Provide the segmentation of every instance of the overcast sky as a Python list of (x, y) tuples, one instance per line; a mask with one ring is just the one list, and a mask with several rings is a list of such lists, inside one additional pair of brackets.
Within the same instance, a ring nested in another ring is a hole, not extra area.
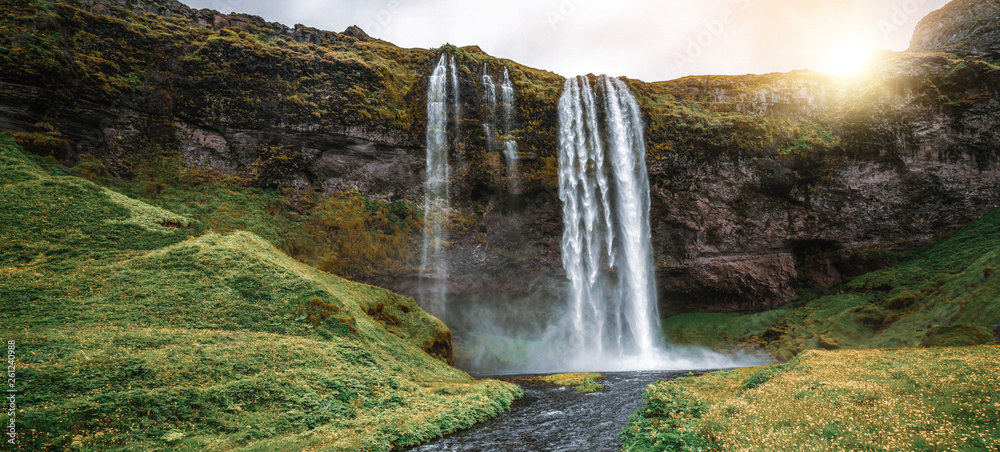
[(298, 23), (326, 30), (342, 31), (351, 25), (358, 25), (371, 35), (403, 47), (434, 48), (446, 43), (462, 46), (477, 45), (492, 55), (568, 76), (590, 73), (632, 77), (648, 81), (668, 80), (688, 75), (766, 73), (807, 68), (830, 73), (842, 73), (865, 59), (875, 49), (906, 50), (915, 25), (928, 13), (945, 5), (949, 0), (518, 0), (496, 1), (452, 0), (186, 0), (191, 7), (252, 14), (291, 26)]

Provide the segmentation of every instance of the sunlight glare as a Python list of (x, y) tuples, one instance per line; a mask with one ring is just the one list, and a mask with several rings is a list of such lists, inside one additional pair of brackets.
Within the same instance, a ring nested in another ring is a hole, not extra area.
[(828, 48), (828, 58), (825, 66), (819, 71), (834, 75), (849, 75), (860, 71), (871, 57), (873, 53), (874, 49), (859, 42), (851, 40), (852, 41), (844, 41)]

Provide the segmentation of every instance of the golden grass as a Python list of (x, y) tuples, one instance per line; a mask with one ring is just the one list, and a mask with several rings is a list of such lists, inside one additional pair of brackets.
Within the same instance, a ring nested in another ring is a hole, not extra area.
[[(959, 348), (825, 351), (806, 351), (786, 366), (715, 372), (700, 378), (659, 383), (647, 392), (647, 402), (658, 393), (685, 394), (697, 403), (706, 404), (710, 409), (677, 429), (678, 422), (646, 415), (657, 431), (647, 437), (654, 438), (678, 431), (694, 431), (711, 445), (712, 450), (739, 451), (858, 450), (900, 451), (928, 450), (946, 451), (997, 450), (1000, 446), (1000, 346)], [(627, 450), (648, 450), (637, 446)]]

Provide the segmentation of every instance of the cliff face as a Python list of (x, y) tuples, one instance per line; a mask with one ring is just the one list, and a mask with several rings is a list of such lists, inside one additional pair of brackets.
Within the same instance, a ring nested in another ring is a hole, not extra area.
[[(655, 197), (654, 236), (659, 249), (660, 286), (669, 299), (690, 303), (692, 308), (758, 308), (786, 301), (798, 287), (817, 287), (860, 275), (886, 264), (890, 257), (881, 251), (905, 249), (963, 225), (998, 207), (1000, 188), (997, 177), (998, 125), (998, 73), (995, 67), (984, 62), (959, 60), (955, 55), (886, 54), (873, 61), (873, 76), (851, 85), (804, 74), (787, 74), (772, 82), (753, 77), (704, 79), (698, 87), (691, 81), (674, 82), (672, 88), (705, 98), (707, 111), (737, 111), (738, 115), (720, 113), (699, 140), (700, 127), (682, 119), (673, 129), (672, 151), (650, 155)], [(802, 129), (782, 144), (780, 118), (786, 114), (805, 119)]]
[[(181, 150), (186, 163), (236, 174), (247, 169), (269, 145), (288, 147), (296, 154), (298, 168), (273, 183), (307, 186), (329, 192), (356, 189), (375, 198), (410, 200), (422, 199), (426, 100), (426, 77), (440, 52), (462, 53), (463, 99), (470, 123), (480, 123), (477, 74), (468, 68), (509, 66), (512, 78), (522, 85), (557, 76), (492, 58), (475, 48), (405, 49), (371, 38), (354, 26), (341, 34), (268, 22), (255, 16), (191, 9), (177, 2), (88, 1), (38, 5), (3, 1), (4, 8), (12, 13), (4, 22), (5, 33), (0, 49), (3, 111), (0, 128), (23, 134), (28, 148), (74, 162), (78, 154), (96, 154), (117, 177), (129, 178), (137, 148), (154, 146)], [(551, 140), (543, 125), (535, 125), (522, 139), (527, 154)], [(534, 106), (552, 96), (525, 90), (516, 115), (526, 118)], [(465, 152), (471, 162), (483, 139), (472, 126), (457, 141), (469, 143)]]
[[(548, 300), (557, 299), (562, 273), (559, 244), (562, 228), (556, 176), (556, 106), (564, 78), (485, 55), (478, 48), (400, 49), (354, 28), (338, 33), (271, 23), (253, 16), (193, 10), (175, 2), (93, 2), (40, 5), (2, 2), (18, 19), (4, 19), (0, 50), (0, 129), (13, 132), (28, 149), (73, 163), (79, 154), (96, 154), (112, 176), (125, 180), (147, 177), (149, 162), (167, 158), (232, 177), (254, 172), (256, 184), (294, 193), (313, 192), (331, 196), (353, 191), (366, 198), (421, 204), (423, 196), (427, 77), (442, 52), (455, 55), (460, 69), (462, 125), (451, 130), (454, 218), (451, 235), (453, 297), (492, 305), (494, 300), (526, 308), (524, 323)], [(629, 82), (644, 112), (653, 203), (653, 236), (662, 302), (672, 310), (763, 308), (786, 302), (801, 288), (827, 284), (883, 266), (894, 258), (891, 252), (927, 242), (1000, 206), (997, 165), (1000, 74), (987, 55), (996, 27), (972, 27), (962, 4), (995, 5), (989, 2), (956, 2), (920, 23), (911, 52), (881, 54), (867, 76), (849, 82), (809, 72), (732, 77), (693, 77), (662, 83)], [(517, 184), (508, 180), (502, 155), (486, 144), (483, 69), (495, 75), (507, 67), (516, 88), (513, 135), (522, 151)], [(415, 272), (403, 272), (373, 281), (410, 295), (416, 292)]]
[(910, 51), (928, 51), (942, 49), (964, 54), (992, 57), (1000, 56), (1000, 0), (956, 0), (937, 11), (931, 13), (918, 24), (911, 42)]

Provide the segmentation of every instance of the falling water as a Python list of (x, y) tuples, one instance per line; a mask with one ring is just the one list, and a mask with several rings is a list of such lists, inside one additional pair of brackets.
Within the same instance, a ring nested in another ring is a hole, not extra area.
[[(753, 354), (732, 358), (703, 348), (670, 346), (662, 339), (657, 305), (650, 222), (650, 187), (645, 161), (644, 127), (638, 103), (623, 81), (602, 76), (567, 79), (558, 107), (559, 195), (563, 205), (564, 228), (561, 246), (564, 270), (569, 284), (551, 293), (543, 289), (525, 298), (506, 299), (503, 294), (483, 297), (486, 303), (478, 308), (465, 304), (461, 312), (467, 337), (465, 365), (486, 373), (527, 373), (579, 371), (614, 371), (715, 369), (767, 363)], [(501, 104), (506, 126), (507, 89), (503, 89)]]
[[(501, 87), (501, 102), (503, 113), (503, 133), (509, 137), (513, 130), (512, 113), (514, 102), (514, 87), (509, 77), (509, 72), (505, 66), (503, 76), (503, 81)], [(517, 185), (517, 167), (518, 153), (517, 142), (512, 138), (508, 138), (504, 144), (504, 152), (508, 166), (508, 176), (512, 187)]]
[(453, 113), (453, 123), (455, 127), (454, 140), (454, 146), (457, 150), (461, 142), (461, 135), (462, 113), (458, 74), (456, 68), (454, 56), (449, 55), (449, 68)]
[(570, 320), (568, 335), (572, 353), (590, 362), (653, 361), (664, 354), (657, 313), (653, 261), (650, 240), (650, 204), (649, 185), (645, 162), (645, 143), (639, 106), (622, 80), (599, 76), (593, 89), (589, 79), (582, 77), (568, 79), (559, 106), (559, 176), (560, 198), (564, 204), (563, 265), (570, 284), (569, 308)]
[(495, 84), (489, 73), (488, 68), (484, 62), (482, 73), (482, 78), (484, 102), (484, 119), (482, 123), (487, 144), (487, 150), (492, 153), (496, 148), (496, 129), (497, 93)]
[[(447, 240), (447, 225), (449, 206), (448, 124), (448, 113), (447, 82), (449, 73), (452, 77), (453, 95), (457, 95), (457, 77), (453, 57), (442, 55), (429, 80), (427, 108), (428, 117), (427, 132), (427, 153), (426, 157), (427, 177), (425, 195), (425, 226), (419, 288), (421, 305), (435, 314), (443, 314), (446, 310), (448, 267), (445, 245)], [(432, 281), (431, 287), (424, 287), (428, 281)]]

